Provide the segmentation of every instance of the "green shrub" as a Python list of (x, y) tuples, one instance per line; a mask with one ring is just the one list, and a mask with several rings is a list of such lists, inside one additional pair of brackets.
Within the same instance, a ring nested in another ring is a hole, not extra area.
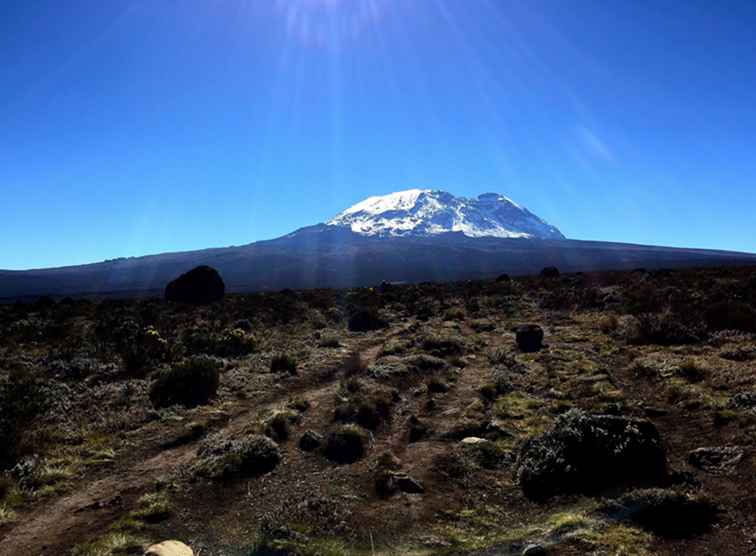
[(19, 447), (32, 422), (46, 409), (49, 403), (47, 385), (47, 381), (42, 373), (34, 369), (17, 368), (12, 370), (4, 377), (0, 378), (0, 467), (7, 467), (14, 463), (19, 454)]
[(209, 356), (195, 356), (159, 373), (150, 390), (150, 399), (155, 407), (167, 407), (173, 405), (182, 405), (186, 407), (192, 407), (205, 404), (216, 394), (219, 384), (219, 373), (223, 363)]
[(300, 418), (298, 413), (290, 410), (280, 410), (274, 412), (264, 421), (263, 426), (264, 434), (277, 442), (287, 441), (290, 436), (291, 424), (297, 422)]
[(464, 350), (464, 343), (461, 337), (453, 335), (443, 334), (427, 334), (422, 338), (421, 345), (422, 349), (431, 354), (438, 357), (458, 356), (463, 354)]
[(243, 356), (253, 352), (256, 348), (256, 342), (254, 336), (241, 329), (232, 329), (223, 333), (218, 339), (215, 346), (215, 353), (220, 356), (233, 357)]
[(756, 311), (750, 306), (742, 302), (727, 301), (714, 304), (707, 308), (705, 315), (706, 322), (709, 328), (713, 330), (739, 330), (749, 332), (756, 332)]
[(272, 373), (287, 372), (292, 375), (296, 374), (297, 370), (297, 362), (293, 357), (287, 354), (278, 354), (273, 357), (271, 361), (270, 369)]
[(277, 444), (269, 438), (263, 435), (254, 435), (241, 439), (230, 439), (217, 435), (207, 439), (200, 448), (198, 452), (199, 459), (193, 467), (193, 472), (197, 475), (214, 480), (225, 479), (235, 476), (257, 476), (270, 472), (277, 466), (281, 459), (281, 455)]
[(321, 336), (317, 346), (324, 348), (337, 348), (341, 346), (340, 340), (339, 336), (335, 333), (326, 333)]

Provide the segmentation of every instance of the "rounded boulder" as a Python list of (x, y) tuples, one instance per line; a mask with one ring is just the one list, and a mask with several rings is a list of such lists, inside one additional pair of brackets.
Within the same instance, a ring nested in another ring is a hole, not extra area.
[(211, 267), (203, 265), (195, 268), (173, 280), (167, 286), (165, 292), (165, 299), (169, 301), (199, 305), (212, 303), (221, 300), (225, 294), (225, 285), (217, 270)]

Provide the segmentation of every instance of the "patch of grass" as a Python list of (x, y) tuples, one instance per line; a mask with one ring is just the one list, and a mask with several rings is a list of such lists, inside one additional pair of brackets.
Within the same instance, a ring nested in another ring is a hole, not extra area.
[(610, 554), (621, 556), (649, 556), (653, 553), (650, 548), (653, 541), (653, 535), (634, 527), (621, 524), (610, 524), (597, 530), (591, 531), (582, 531), (577, 534), (577, 538), (595, 547), (595, 553)]
[(121, 555), (139, 553), (146, 544), (144, 540), (132, 534), (124, 532), (111, 532), (100, 538), (95, 541), (76, 546), (71, 553), (72, 556), (117, 556)]
[(0, 525), (1, 525), (15, 521), (16, 517), (16, 512), (12, 509), (4, 504), (0, 504)]
[(155, 523), (165, 519), (171, 514), (171, 508), (169, 500), (165, 492), (154, 492), (143, 495), (137, 502), (137, 509), (133, 511), (130, 515), (133, 519), (144, 521), (148, 523)]

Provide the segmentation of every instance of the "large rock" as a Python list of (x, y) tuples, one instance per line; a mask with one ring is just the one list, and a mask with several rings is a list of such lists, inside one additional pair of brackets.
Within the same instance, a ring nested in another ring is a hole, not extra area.
[(598, 512), (613, 520), (632, 523), (664, 537), (682, 538), (706, 532), (717, 519), (719, 508), (711, 499), (704, 495), (692, 495), (674, 490), (655, 488), (637, 490), (624, 494), (617, 499), (605, 502)]
[(525, 325), (522, 325), (515, 328), (516, 338), (517, 345), (521, 351), (526, 353), (539, 351), (541, 349), (544, 336), (542, 328), (535, 324), (529, 324)]
[(145, 556), (195, 556), (193, 551), (189, 546), (179, 541), (169, 540), (151, 546), (145, 551)]
[(388, 327), (388, 323), (383, 319), (379, 315), (374, 309), (360, 309), (353, 313), (348, 320), (348, 328), (350, 331), (361, 332), (365, 332), (383, 329)]
[(554, 279), (560, 277), (560, 272), (558, 268), (554, 266), (549, 266), (541, 269), (540, 276), (543, 278)]
[(515, 472), (524, 494), (531, 499), (544, 499), (559, 493), (595, 493), (605, 488), (618, 485), (638, 483), (642, 484), (662, 482), (666, 477), (666, 456), (657, 429), (649, 420), (606, 415), (590, 415), (578, 410), (571, 410), (557, 418), (552, 428), (541, 436), (528, 440), (520, 450)]
[(209, 266), (199, 266), (175, 279), (168, 284), (165, 291), (165, 300), (193, 304), (207, 304), (223, 299), (225, 292), (225, 284), (217, 271)]

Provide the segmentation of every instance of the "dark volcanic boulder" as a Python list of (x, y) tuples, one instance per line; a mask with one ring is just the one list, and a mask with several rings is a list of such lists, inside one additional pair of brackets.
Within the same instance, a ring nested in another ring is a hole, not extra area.
[(217, 271), (209, 266), (199, 266), (175, 279), (168, 284), (165, 291), (165, 299), (169, 301), (194, 304), (208, 304), (222, 299), (225, 293), (225, 284)]
[(744, 303), (733, 301), (725, 301), (712, 304), (705, 310), (705, 320), (710, 329), (715, 330), (739, 330), (749, 332), (756, 332), (756, 310)]
[(380, 317), (376, 310), (369, 309), (361, 309), (354, 312), (350, 317), (348, 321), (348, 328), (350, 331), (363, 332), (378, 330), (388, 327), (388, 323)]
[(611, 486), (629, 484), (657, 484), (666, 478), (666, 457), (657, 429), (650, 421), (609, 415), (590, 415), (578, 410), (571, 410), (557, 418), (552, 428), (541, 436), (529, 439), (520, 450), (515, 472), (524, 494), (530, 499), (544, 499), (559, 493), (594, 493)]
[(716, 520), (719, 512), (717, 505), (705, 495), (691, 495), (673, 490), (653, 488), (633, 491), (623, 495), (618, 499), (609, 501), (599, 508), (599, 513), (613, 520), (633, 523), (664, 537), (683, 538), (706, 532)]
[(520, 350), (524, 352), (535, 352), (541, 349), (544, 335), (542, 328), (540, 326), (533, 324), (529, 324), (516, 327), (515, 330), (517, 343)]
[(539, 275), (543, 278), (553, 279), (560, 277), (560, 272), (558, 268), (554, 266), (550, 266), (542, 269)]
[(321, 445), (323, 441), (323, 437), (320, 433), (311, 430), (307, 430), (300, 439), (299, 444), (300, 449), (307, 452), (311, 452), (318, 449)]

